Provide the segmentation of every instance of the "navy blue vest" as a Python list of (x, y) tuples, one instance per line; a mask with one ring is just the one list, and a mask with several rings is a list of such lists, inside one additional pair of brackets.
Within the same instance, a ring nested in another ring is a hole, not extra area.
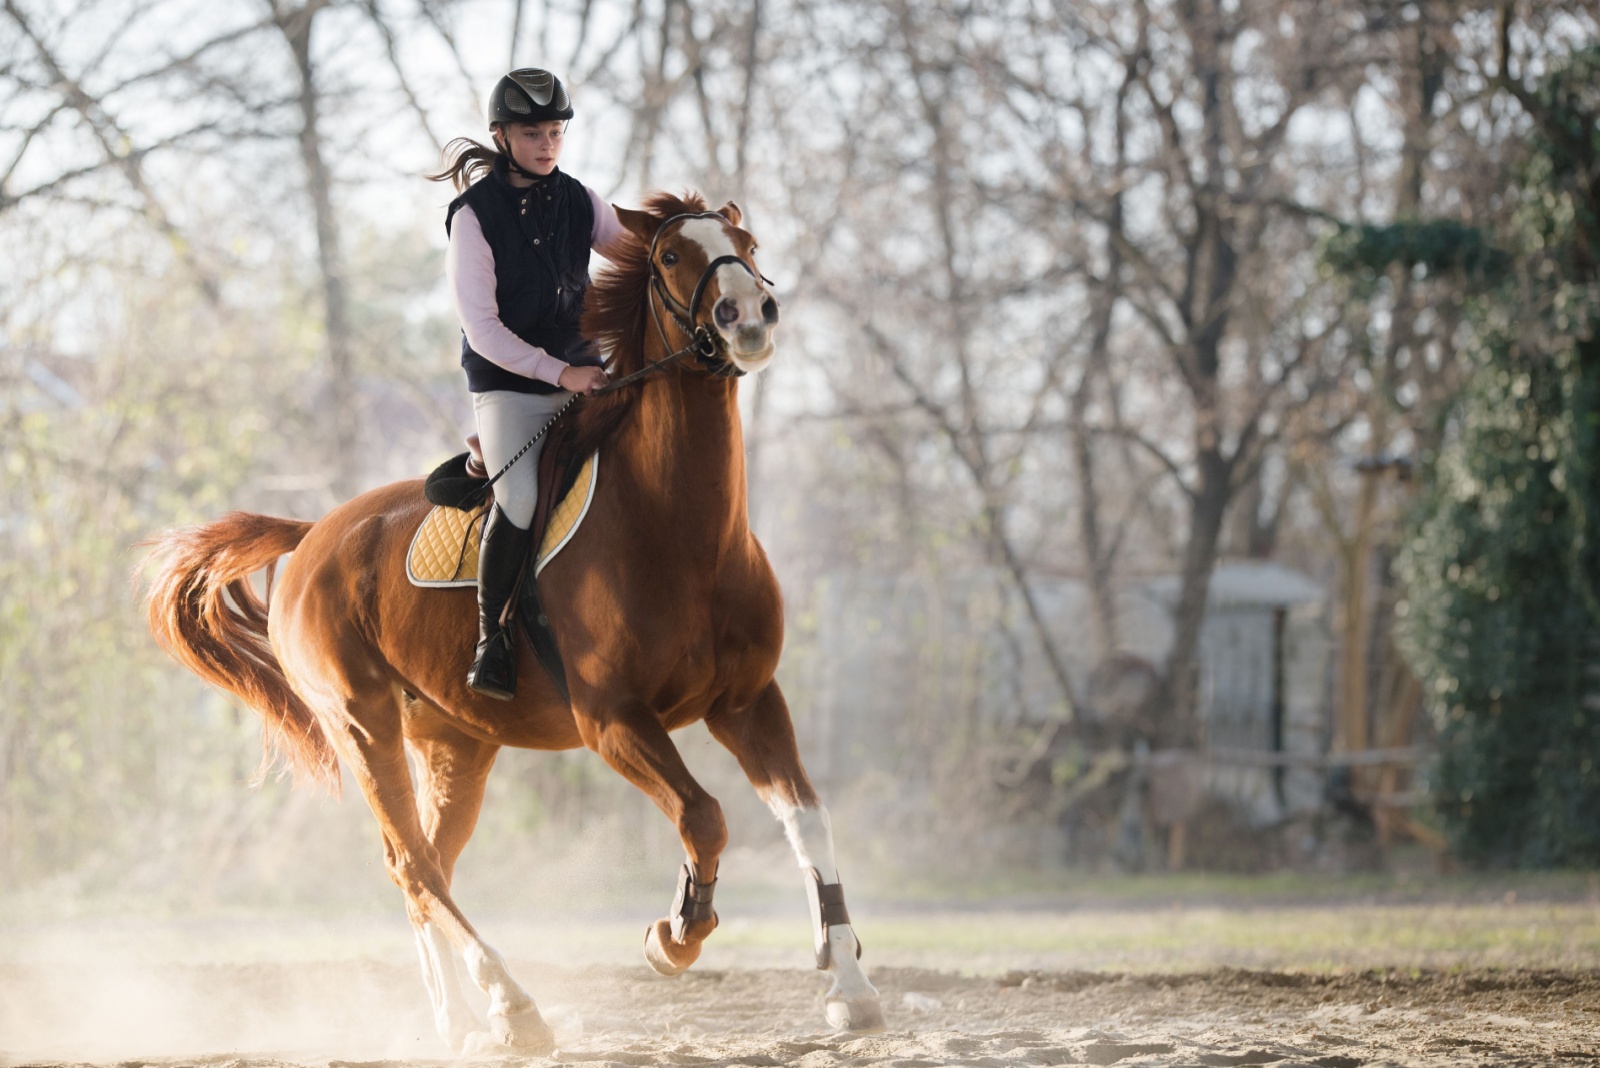
[[(582, 184), (558, 169), (525, 190), (510, 185), (505, 159), (497, 160), (491, 173), (473, 184), (449, 205), (446, 223), (447, 235), (454, 215), (463, 205), (471, 207), (494, 257), (499, 318), (516, 336), (571, 364), (599, 365), (599, 356), (587, 351), (578, 330), (587, 286), (594, 218), (593, 207)], [(461, 361), (471, 392), (505, 391), (553, 393), (558, 387), (504, 369), (474, 351), (463, 333)]]

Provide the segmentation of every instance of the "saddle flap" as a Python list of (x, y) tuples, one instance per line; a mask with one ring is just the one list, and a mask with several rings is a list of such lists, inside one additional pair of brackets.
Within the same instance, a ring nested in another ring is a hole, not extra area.
[(525, 572), (518, 595), (517, 612), (536, 658), (544, 668), (562, 699), (570, 705), (571, 699), (566, 679), (564, 663), (549, 620), (541, 604), (535, 579)]
[[(529, 559), (520, 582), (517, 606), (525, 631), (535, 654), (564, 700), (571, 703), (563, 660), (549, 619), (542, 606), (537, 589), (537, 575), (541, 564), (565, 543), (586, 511), (591, 494), (585, 492), (576, 515), (559, 516), (560, 506), (564, 506), (588, 458), (569, 445), (565, 439), (557, 438), (540, 451), (538, 470), (538, 496), (532, 524), (532, 544), (542, 548)], [(554, 548), (544, 548), (553, 535), (559, 539)], [(552, 526), (553, 519), (566, 529), (559, 532)]]
[(535, 545), (543, 545), (553, 514), (575, 484), (588, 458), (569, 444), (570, 439), (557, 436), (540, 452), (538, 470), (539, 492), (532, 523)]

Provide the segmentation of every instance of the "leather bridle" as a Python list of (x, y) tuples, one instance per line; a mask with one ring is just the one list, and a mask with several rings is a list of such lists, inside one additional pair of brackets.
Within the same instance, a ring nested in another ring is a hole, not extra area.
[[(750, 273), (752, 277), (767, 285), (773, 283), (739, 255), (722, 255), (711, 260), (698, 280), (687, 306), (671, 294), (657, 266), (656, 251), (661, 236), (670, 225), (683, 220), (699, 218), (715, 218), (726, 223), (727, 219), (718, 212), (707, 212), (676, 214), (664, 221), (653, 236), (649, 252), (650, 281), (652, 292), (682, 332), (691, 338), (690, 344), (667, 359), (673, 359), (692, 352), (708, 372), (718, 377), (741, 377), (746, 373), (725, 353), (721, 336), (708, 324), (698, 322), (699, 306), (711, 281), (720, 267), (727, 264), (736, 264)], [(652, 319), (665, 347), (671, 347), (661, 321), (657, 301), (653, 299), (650, 304)], [(659, 366), (667, 360), (662, 360), (651, 366)]]

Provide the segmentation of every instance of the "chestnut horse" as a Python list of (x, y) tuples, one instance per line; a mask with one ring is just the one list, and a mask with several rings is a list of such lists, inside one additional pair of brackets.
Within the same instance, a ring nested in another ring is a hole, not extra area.
[[(689, 773), (668, 732), (703, 719), (783, 825), (807, 884), (818, 967), (831, 973), (825, 1015), (837, 1029), (869, 1032), (884, 1027), (878, 995), (861, 968), (837, 873), (829, 819), (800, 761), (789, 711), (774, 677), (782, 642), (781, 594), (766, 556), (747, 524), (746, 483), (736, 375), (770, 363), (777, 307), (753, 265), (754, 242), (733, 203), (711, 213), (700, 198), (656, 194), (643, 210), (618, 212), (631, 240), (589, 291), (584, 332), (609, 348), (613, 375), (634, 374), (700, 339), (718, 374), (680, 358), (613, 392), (586, 400), (559, 423), (550, 447), (605, 448), (596, 498), (575, 537), (539, 575), (541, 597), (566, 664), (570, 705), (520, 640), (517, 697), (509, 703), (477, 695), (464, 685), (475, 636), (475, 599), (471, 589), (419, 589), (406, 578), (407, 547), (428, 509), (419, 480), (393, 484), (362, 494), (313, 523), (242, 513), (157, 536), (148, 617), (157, 640), (181, 663), (260, 712), (269, 742), (301, 777), (337, 784), (341, 760), (359, 786), (381, 828), (388, 873), (404, 893), (439, 1031), (456, 1051), (499, 1044), (548, 1052), (553, 1036), (532, 1000), (451, 899), (452, 871), (478, 817), (488, 774), (501, 745), (557, 751), (586, 745), (648, 796), (676, 826), (687, 854), (670, 914), (646, 929), (645, 958), (660, 974), (677, 975), (692, 963), (717, 922), (710, 898), (727, 832), (719, 804)], [(466, 1003), (456, 978), (455, 954), (489, 999), (487, 1035)], [(292, 554), (265, 604), (248, 577)]]

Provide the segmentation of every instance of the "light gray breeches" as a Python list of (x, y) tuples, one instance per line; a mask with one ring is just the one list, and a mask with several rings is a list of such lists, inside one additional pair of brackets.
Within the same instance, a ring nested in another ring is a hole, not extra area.
[[(498, 472), (555, 414), (572, 394), (567, 391), (541, 394), (506, 391), (473, 393), (474, 416), (486, 467), (491, 476)], [(525, 529), (531, 525), (537, 499), (537, 473), (539, 458), (549, 434), (545, 434), (494, 486), (494, 494), (499, 507), (515, 526)]]

